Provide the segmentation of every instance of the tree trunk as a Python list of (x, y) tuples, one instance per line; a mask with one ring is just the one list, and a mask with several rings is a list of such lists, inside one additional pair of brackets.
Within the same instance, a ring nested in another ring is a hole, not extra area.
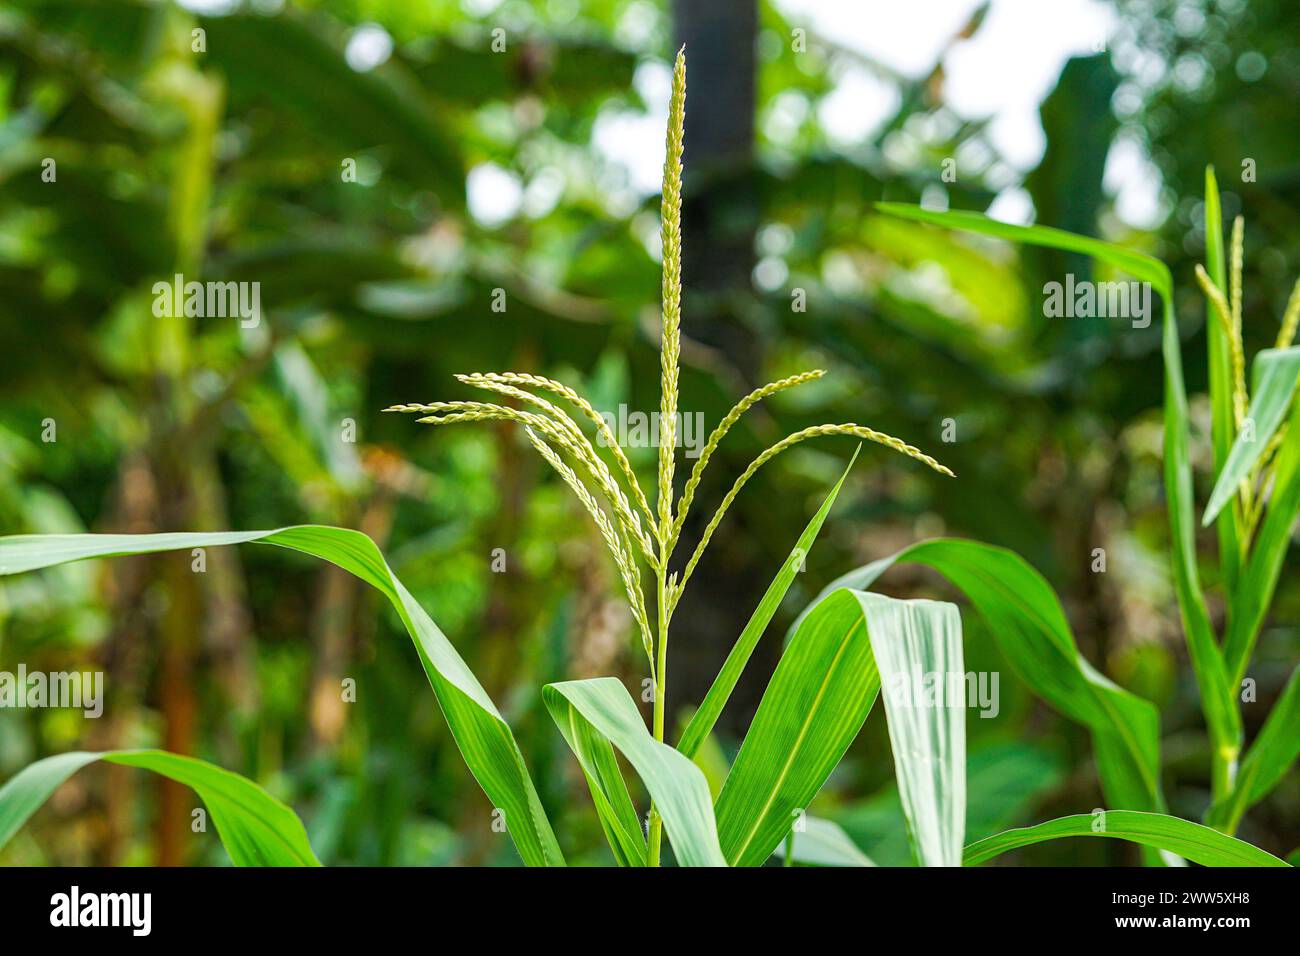
[[(759, 211), (753, 163), (756, 65), (755, 50), (758, 16), (756, 0), (673, 0), (677, 43), (686, 45), (687, 65), (683, 221), (683, 335), (717, 349), (732, 363), (739, 378), (752, 385), (761, 373), (763, 344), (743, 319), (753, 301), (751, 279)], [(675, 615), (668, 671), (669, 723), (683, 705), (696, 705), (702, 698), (761, 593), (762, 583), (745, 562), (719, 560), (729, 554), (752, 555), (755, 549), (735, 520), (721, 524), (705, 559), (699, 565)], [(718, 727), (725, 731), (737, 729), (756, 704), (775, 657), (762, 645), (733, 696), (734, 704)], [(686, 524), (678, 554), (690, 555), (710, 514), (700, 505)], [(712, 467), (734, 474), (746, 467), (720, 447)], [(681, 407), (690, 412), (689, 394)]]

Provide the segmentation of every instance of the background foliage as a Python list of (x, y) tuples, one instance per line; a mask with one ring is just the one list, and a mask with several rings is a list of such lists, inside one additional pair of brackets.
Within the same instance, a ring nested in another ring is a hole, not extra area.
[[(948, 104), (941, 59), (921, 78), (902, 77), (813, 31), (796, 54), (789, 21), (770, 3), (561, 2), (252, 4), (201, 14), (163, 3), (9, 1), (0, 11), (0, 521), (4, 533), (259, 528), (318, 521), (364, 529), (466, 658), (514, 729), (571, 862), (608, 858), (580, 776), (537, 691), (544, 682), (611, 674), (639, 680), (641, 652), (593, 526), (512, 429), (417, 429), (377, 410), (399, 401), (468, 397), (452, 373), (518, 367), (583, 384), (599, 408), (657, 407), (657, 197), (639, 194), (595, 143), (597, 129), (654, 108), (647, 92), (683, 38), (692, 50), (687, 115), (683, 408), (713, 424), (749, 386), (813, 366), (831, 371), (735, 432), (700, 496), (711, 500), (772, 436), (820, 421), (861, 421), (934, 451), (960, 478), (945, 483), (883, 455), (864, 454), (700, 761), (707, 773), (735, 752), (793, 614), (837, 574), (942, 531), (1016, 549), (1059, 590), (1084, 655), (1119, 683), (1159, 705), (1169, 811), (1197, 820), (1208, 802), (1206, 741), (1169, 577), (1161, 484), (1159, 327), (1043, 318), (1039, 289), (1051, 277), (1088, 268), (1052, 252), (1010, 249), (872, 214), (879, 198), (983, 210), (1006, 189), (1024, 189), (1040, 222), (1133, 244), (1169, 261), (1179, 291), (1197, 460), (1210, 462), (1203, 317), (1190, 267), (1204, 256), (1200, 182), (1206, 161), (1219, 167), (1227, 217), (1247, 215), (1246, 351), (1269, 343), (1300, 264), (1300, 173), (1289, 123), (1300, 88), (1296, 9), (1280, 0), (1116, 0), (1120, 26), (1104, 53), (1069, 61), (1041, 110), (1047, 150), (1027, 174), (998, 155), (985, 123), (962, 119)], [(395, 615), (347, 574), (269, 549), (211, 549), (201, 575), (186, 554), (77, 565), (0, 584), (0, 670), (103, 668), (109, 697), (103, 720), (59, 710), (0, 713), (0, 780), (48, 752), (155, 746), (204, 757), (258, 780), (299, 811), (325, 864), (513, 863), (515, 854), (462, 764)], [(849, 443), (801, 447), (759, 473), (738, 501), (674, 623), (673, 707), (699, 700), (750, 610), (852, 450)], [(967, 667), (1001, 673), (999, 716), (970, 720), (969, 838), (1102, 805), (1086, 735), (1026, 694), (973, 614), (966, 616)], [(212, 835), (191, 833), (189, 791), (110, 765), (77, 776), (1, 857), (11, 863), (215, 862), (225, 858)], [(837, 821), (879, 863), (909, 862), (883, 717), (874, 714), (812, 810)], [(226, 319), (154, 320), (151, 285), (174, 274), (261, 282), (264, 320), (253, 330)], [(820, 126), (818, 108), (848, 63), (897, 87), (899, 109), (859, 143), (842, 144)], [(1286, 572), (1257, 654), (1258, 705), (1243, 708), (1249, 740), (1300, 653), (1294, 572)], [(1116, 143), (1138, 144), (1160, 171), (1162, 222), (1148, 231), (1124, 222), (1102, 173)], [(1294, 773), (1248, 817), (1239, 836), (1281, 856), (1300, 846), (1300, 781)], [(1137, 851), (1116, 841), (1074, 841), (1018, 851), (1009, 862), (1133, 863)], [(393, 41), (391, 57), (369, 70), (349, 65), (350, 39), (377, 23)], [(521, 201), (504, 219), (474, 213), (466, 181), (480, 176)], [(890, 594), (951, 596), (931, 573), (909, 566), (885, 580)], [(653, 468), (654, 449), (629, 449), (638, 468)], [(340, 702), (339, 681), (356, 680), (357, 703)], [(57, 182), (41, 181), (44, 158), (57, 159)], [(941, 177), (946, 157), (958, 157), (958, 182)], [(1245, 158), (1256, 161), (1257, 182), (1240, 181)], [(493, 289), (505, 289), (507, 311), (492, 312)]]

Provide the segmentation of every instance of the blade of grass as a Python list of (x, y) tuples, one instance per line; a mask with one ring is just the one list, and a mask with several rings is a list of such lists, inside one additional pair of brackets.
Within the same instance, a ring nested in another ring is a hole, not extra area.
[(964, 865), (977, 866), (1009, 850), (1032, 844), (1066, 837), (1089, 836), (1117, 838), (1177, 854), (1201, 865), (1214, 867), (1231, 866), (1273, 867), (1289, 865), (1261, 849), (1202, 825), (1163, 814), (1123, 810), (1108, 810), (1100, 819), (1091, 814), (1082, 814), (1065, 817), (1034, 826), (1005, 831), (967, 846), (964, 855)]
[(424, 669), (467, 765), (495, 807), (503, 810), (512, 839), (527, 865), (563, 865), (564, 859), (510, 729), (452, 644), (392, 572), (373, 541), (355, 530), (307, 525), (265, 531), (131, 535), (25, 535), (0, 538), (0, 575), (13, 574), (80, 560), (254, 542), (273, 545), (305, 553), (333, 563), (376, 588), (390, 600), (414, 642)]
[(660, 816), (679, 864), (686, 866), (726, 866), (719, 844), (711, 798), (703, 773), (687, 757), (652, 737), (625, 686), (613, 677), (547, 684), (543, 691), (544, 700), (557, 725), (568, 740), (574, 724), (584, 723), (622, 752), (641, 777)]
[(802, 566), (861, 448), (860, 444), (850, 462), (798, 539), (794, 548), (769, 586), (741, 633), (701, 704), (682, 734), (676, 749), (692, 758), (716, 723), (751, 655)]
[(156, 750), (93, 752), (71, 752), (53, 756), (29, 765), (0, 788), (0, 849), (71, 774), (91, 763), (101, 761), (147, 769), (193, 788), (208, 809), (221, 841), (235, 866), (320, 866), (297, 814), (252, 781), (202, 760)]

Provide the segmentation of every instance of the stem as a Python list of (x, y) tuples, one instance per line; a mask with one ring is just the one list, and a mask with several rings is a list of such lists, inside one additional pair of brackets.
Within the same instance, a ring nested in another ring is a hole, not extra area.
[(1212, 735), (1211, 743), (1212, 753), (1212, 798), (1215, 803), (1227, 799), (1235, 787), (1240, 749), (1239, 742), (1227, 740), (1215, 740)]
[[(656, 569), (658, 588), (658, 632), (653, 709), (653, 736), (659, 743), (664, 741), (666, 679), (666, 654), (668, 630), (671, 612), (669, 602), (667, 569), (668, 559), (667, 547), (661, 541), (659, 565)], [(662, 836), (662, 821), (652, 802), (650, 810), (648, 853), (648, 866), (657, 867), (660, 863)]]
[(1232, 795), (1228, 810), (1225, 817), (1217, 829), (1230, 836), (1234, 837), (1246, 809), (1245, 792), (1243, 788), (1243, 784), (1239, 781)]

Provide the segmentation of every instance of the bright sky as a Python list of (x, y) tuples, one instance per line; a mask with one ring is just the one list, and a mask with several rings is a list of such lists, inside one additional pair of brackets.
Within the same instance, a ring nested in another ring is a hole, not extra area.
[[(1102, 50), (1115, 25), (1115, 12), (1100, 0), (995, 0), (984, 23), (972, 39), (955, 44), (944, 59), (946, 99), (952, 109), (969, 119), (991, 117), (990, 138), (1003, 157), (1022, 173), (1035, 167), (1046, 145), (1037, 110), (1070, 57)], [(927, 74), (950, 39), (967, 23), (981, 0), (908, 0), (899, 4), (871, 0), (773, 0), (787, 18), (910, 77)], [(632, 187), (645, 195), (657, 191), (661, 174), (669, 76), (665, 65), (649, 64), (637, 71), (636, 86), (651, 108), (650, 115), (613, 114), (602, 117), (595, 128), (595, 144), (604, 155), (627, 168)], [(817, 117), (833, 141), (846, 146), (865, 140), (898, 106), (895, 87), (856, 65), (839, 75), (836, 90), (823, 100)], [(1119, 215), (1136, 226), (1152, 225), (1158, 218), (1158, 178), (1133, 142), (1125, 142), (1112, 151), (1106, 170), (1106, 185), (1116, 192)], [(1025, 222), (1033, 215), (1029, 198), (1014, 187), (1001, 194), (990, 212), (1000, 218)], [(495, 205), (484, 195), (483, 205)]]
[[(1045, 144), (1036, 112), (1043, 98), (1051, 91), (1065, 61), (1074, 55), (1096, 53), (1113, 27), (1113, 10), (1099, 0), (995, 0), (985, 21), (972, 40), (959, 42), (944, 59), (946, 100), (955, 111), (970, 119), (992, 116), (991, 139), (1004, 157), (1016, 167), (1026, 171), (1040, 160)], [(909, 0), (903, 3), (846, 3), (835, 0), (775, 0), (791, 22), (806, 21), (818, 33), (864, 53), (899, 72), (915, 78), (928, 73), (945, 45), (979, 7), (979, 0)], [(836, 111), (851, 115), (821, 117), (829, 127), (852, 124), (852, 112), (861, 112), (864, 105), (845, 99), (836, 103)], [(877, 104), (867, 103), (867, 113)]]
[[(993, 0), (987, 19), (972, 39), (955, 43), (944, 59), (946, 101), (957, 113), (970, 119), (992, 117), (988, 134), (999, 153), (1014, 168), (1024, 173), (1038, 164), (1046, 144), (1037, 111), (1069, 57), (1100, 51), (1115, 27), (1115, 12), (1102, 0)], [(930, 70), (949, 41), (967, 22), (982, 0), (772, 0), (792, 25), (803, 25), (900, 73), (917, 78)], [(650, 109), (647, 115), (614, 109), (599, 116), (593, 134), (595, 148), (627, 173), (627, 187), (644, 196), (659, 190), (670, 79), (668, 65), (648, 61), (637, 70), (634, 83)], [(867, 139), (898, 106), (895, 87), (862, 66), (850, 65), (836, 76), (836, 89), (819, 104), (818, 120), (833, 143), (848, 148)], [(1135, 142), (1123, 138), (1112, 147), (1105, 172), (1106, 186), (1116, 195), (1118, 215), (1136, 227), (1154, 226), (1160, 219), (1158, 175)], [(470, 212), (487, 226), (503, 223), (532, 205), (518, 177), (492, 163), (471, 169), (467, 184)], [(371, 70), (389, 58), (393, 43), (381, 26), (364, 23), (352, 36), (345, 53), (354, 70)], [(997, 218), (1025, 222), (1033, 216), (1032, 203), (1023, 191), (1012, 186), (999, 195), (990, 211)], [(652, 28), (647, 10), (633, 3), (619, 31), (634, 44)], [(236, 5), (236, 0), (180, 0), (188, 8), (218, 13)], [(500, 0), (460, 0), (468, 15), (488, 16)], [(276, 7), (281, 0), (253, 0), (260, 7)]]

